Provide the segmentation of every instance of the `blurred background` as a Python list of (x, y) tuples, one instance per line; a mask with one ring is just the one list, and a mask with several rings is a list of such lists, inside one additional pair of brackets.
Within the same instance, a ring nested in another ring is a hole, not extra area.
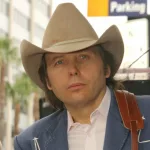
[(149, 70), (150, 63), (149, 59), (150, 59), (149, 47), (150, 43), (150, 0), (131, 0), (133, 1), (125, 0), (0, 0), (0, 140), (3, 146), (3, 150), (13, 150), (13, 137), (18, 134), (36, 121), (45, 116), (54, 112), (55, 110), (45, 101), (43, 92), (35, 85), (32, 82), (25, 73), (21, 63), (19, 46), (22, 40), (25, 39), (36, 45), (41, 47), (43, 35), (48, 22), (51, 18), (51, 16), (56, 7), (61, 3), (68, 2), (74, 3), (81, 12), (89, 21), (99, 36), (112, 24), (116, 24), (120, 29), (125, 45), (125, 53), (123, 61), (119, 70), (115, 77), (124, 81), (125, 87), (132, 92), (139, 95), (146, 94), (150, 94), (150, 68)]

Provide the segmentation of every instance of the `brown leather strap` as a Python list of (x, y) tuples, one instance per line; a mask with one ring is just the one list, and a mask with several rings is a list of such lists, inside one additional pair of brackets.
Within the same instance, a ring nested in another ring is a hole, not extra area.
[(119, 109), (122, 119), (124, 125), (127, 129), (131, 130), (132, 147), (132, 150), (138, 150), (138, 137), (137, 133), (138, 135), (137, 131), (144, 128), (144, 122), (136, 101), (136, 99), (133, 93), (129, 93), (128, 91), (122, 91), (119, 90), (115, 91), (116, 98), (118, 105)]
[(138, 150), (138, 138), (137, 129), (137, 125), (136, 121), (131, 121), (131, 140), (132, 146), (132, 150)]

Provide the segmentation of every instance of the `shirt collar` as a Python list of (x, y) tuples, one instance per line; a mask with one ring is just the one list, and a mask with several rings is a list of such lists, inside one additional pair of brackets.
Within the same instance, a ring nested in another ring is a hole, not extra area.
[(103, 98), (101, 103), (100, 104), (97, 109), (94, 110), (91, 114), (91, 116), (97, 111), (106, 118), (107, 118), (109, 110), (111, 97), (110, 89), (107, 87), (106, 88), (106, 92)]
[(73, 124), (74, 123), (71, 115), (69, 111), (67, 109), (68, 122), (68, 133), (70, 129)]
[[(101, 103), (100, 104), (97, 109), (95, 109), (91, 114), (91, 118), (95, 112), (98, 112), (102, 115), (107, 119), (109, 109), (110, 105), (111, 95), (110, 90), (107, 86), (106, 88), (106, 92), (103, 98)], [(68, 124), (68, 133), (71, 127), (72, 127), (74, 123), (71, 115), (69, 111), (67, 109)], [(76, 123), (74, 124), (79, 124), (77, 123)]]

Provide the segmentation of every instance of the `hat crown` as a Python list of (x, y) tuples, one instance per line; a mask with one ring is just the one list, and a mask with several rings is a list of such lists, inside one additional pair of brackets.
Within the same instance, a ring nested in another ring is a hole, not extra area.
[(45, 35), (44, 33), (42, 48), (49, 48), (52, 46), (61, 42), (80, 39), (90, 39), (97, 40), (98, 38), (97, 34), (96, 33), (92, 27), (86, 19), (72, 3), (63, 3), (65, 4), (60, 4), (56, 9), (49, 22), (45, 31)]

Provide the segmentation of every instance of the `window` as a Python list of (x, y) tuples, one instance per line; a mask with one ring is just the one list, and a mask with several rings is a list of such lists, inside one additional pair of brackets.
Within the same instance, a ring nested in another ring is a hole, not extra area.
[(19, 11), (15, 9), (14, 12), (14, 21), (22, 27), (28, 30), (30, 30), (30, 19), (26, 16), (24, 15)]
[(14, 46), (14, 47), (18, 48), (20, 46), (21, 40), (15, 38), (14, 37), (12, 41)]
[(41, 39), (43, 38), (44, 33), (44, 29), (37, 24), (35, 24), (35, 29), (34, 27), (35, 31), (34, 29), (35, 35), (36, 36)]
[(3, 29), (0, 29), (0, 37), (4, 37), (8, 36), (8, 32), (7, 34)]
[(36, 0), (36, 5), (38, 9), (40, 12), (48, 17), (50, 16), (50, 5), (45, 2), (42, 0), (38, 0), (37, 2)]
[(9, 5), (8, 2), (7, 2), (4, 0), (0, 0), (0, 12), (1, 12), (6, 15), (8, 16), (9, 9)]

